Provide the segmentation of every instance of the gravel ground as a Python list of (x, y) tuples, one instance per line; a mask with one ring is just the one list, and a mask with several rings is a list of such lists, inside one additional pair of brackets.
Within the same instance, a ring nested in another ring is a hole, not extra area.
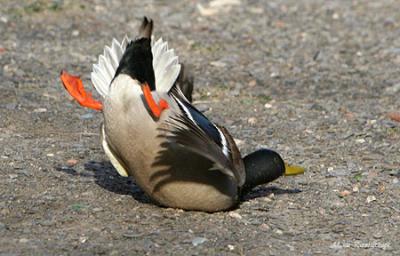
[[(80, 4), (76, 1), (21, 1), (1, 0), (0, 16), (0, 255), (136, 255), (373, 255), (400, 255), (400, 193), (400, 124), (392, 112), (400, 111), (400, 11), (400, 2), (396, 0), (343, 1), (291, 0), (282, 1), (230, 0), (209, 2), (190, 0), (168, 3), (164, 1), (113, 1), (90, 0)], [(285, 160), (308, 168), (305, 175), (280, 179), (273, 183), (256, 188), (236, 210), (212, 214), (162, 208), (153, 204), (130, 179), (119, 177), (106, 158), (99, 140), (99, 127), (102, 120), (101, 114), (79, 107), (64, 91), (58, 77), (61, 69), (80, 75), (88, 86), (91, 65), (113, 37), (122, 38), (125, 33), (135, 35), (143, 14), (155, 19), (155, 34), (167, 39), (184, 62), (190, 65), (195, 79), (195, 104), (213, 120), (226, 126), (238, 141), (243, 154), (262, 147), (272, 148), (280, 152)]]

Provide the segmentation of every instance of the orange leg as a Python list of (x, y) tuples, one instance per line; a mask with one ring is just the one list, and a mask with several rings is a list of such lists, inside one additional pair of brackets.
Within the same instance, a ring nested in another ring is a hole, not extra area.
[(83, 84), (81, 80), (78, 76), (74, 76), (70, 74), (65, 71), (62, 71), (60, 77), (61, 80), (65, 88), (74, 99), (82, 106), (90, 108), (96, 110), (101, 111), (103, 106), (102, 107), (102, 103), (98, 101), (93, 98), (90, 92), (86, 92), (84, 88)]
[(141, 88), (143, 92), (145, 100), (152, 113), (154, 117), (159, 118), (163, 110), (167, 109), (169, 106), (167, 102), (163, 99), (160, 99), (159, 103), (157, 104), (154, 99), (151, 93), (151, 91), (149, 85), (146, 83), (142, 85)]

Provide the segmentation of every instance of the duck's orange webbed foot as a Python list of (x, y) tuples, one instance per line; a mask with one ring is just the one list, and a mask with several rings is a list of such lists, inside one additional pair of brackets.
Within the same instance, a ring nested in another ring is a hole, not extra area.
[(101, 102), (98, 101), (93, 98), (90, 92), (86, 92), (83, 85), (82, 81), (79, 76), (74, 76), (70, 74), (65, 71), (62, 71), (60, 77), (61, 80), (65, 88), (74, 99), (82, 106), (90, 108), (96, 110), (101, 111), (103, 107)]
[(146, 83), (144, 83), (141, 87), (142, 91), (144, 95), (145, 100), (152, 113), (154, 117), (159, 118), (162, 112), (169, 107), (168, 103), (163, 99), (160, 99), (159, 103), (157, 104), (154, 99), (151, 93), (151, 91), (149, 85)]

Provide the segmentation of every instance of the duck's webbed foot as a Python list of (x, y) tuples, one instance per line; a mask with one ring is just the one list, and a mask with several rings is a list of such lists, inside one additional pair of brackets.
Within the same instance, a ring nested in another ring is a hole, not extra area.
[(161, 98), (157, 104), (156, 101), (155, 101), (151, 92), (151, 90), (148, 84), (146, 83), (144, 83), (141, 87), (146, 103), (150, 110), (152, 114), (155, 118), (159, 118), (160, 117), (162, 112), (169, 107), (167, 101)]
[(90, 108), (96, 110), (101, 111), (103, 106), (102, 107), (102, 103), (98, 101), (93, 98), (90, 92), (86, 92), (83, 85), (82, 81), (79, 76), (74, 76), (70, 74), (65, 71), (62, 71), (60, 77), (61, 80), (65, 88), (74, 99), (82, 106)]

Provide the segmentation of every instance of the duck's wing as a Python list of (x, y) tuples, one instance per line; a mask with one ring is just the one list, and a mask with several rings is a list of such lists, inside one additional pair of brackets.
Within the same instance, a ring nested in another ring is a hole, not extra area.
[(237, 161), (241, 161), (240, 154), (236, 147), (233, 140), (224, 128), (216, 125), (211, 122), (199, 111), (189, 103), (183, 95), (179, 88), (174, 86), (171, 91), (171, 95), (176, 101), (181, 111), (167, 120), (160, 126), (161, 134), (169, 140), (169, 142), (174, 143), (204, 157), (213, 163), (213, 170), (217, 170), (236, 179), (239, 186), (243, 185), (245, 178), (243, 163)]
[(237, 179), (232, 163), (229, 160), (223, 153), (216, 143), (212, 140), (200, 129), (195, 125), (184, 115), (178, 115), (169, 119), (159, 128), (162, 132), (160, 136), (166, 138), (170, 143), (174, 143), (204, 157), (213, 163), (213, 167), (212, 170), (218, 170), (231, 177)]
[[(98, 63), (93, 65), (93, 70), (91, 74), (91, 79), (94, 86), (98, 93), (104, 98), (108, 93), (110, 85), (115, 75), (122, 57), (128, 45), (131, 41), (126, 35), (121, 43), (114, 38), (112, 41), (111, 46), (105, 46), (103, 54), (100, 55), (98, 59)], [(168, 49), (168, 43), (162, 40), (161, 38), (155, 42), (152, 37), (152, 42), (153, 66), (157, 91), (164, 92), (169, 92), (176, 80), (180, 72), (181, 67), (178, 61), (178, 58), (173, 49)]]
[(240, 187), (244, 185), (246, 177), (245, 166), (240, 152), (233, 138), (230, 134), (225, 127), (217, 125), (226, 139), (226, 141), (227, 145), (230, 150), (230, 152), (229, 156), (231, 160), (239, 178), (238, 180), (240, 181), (239, 184)]

